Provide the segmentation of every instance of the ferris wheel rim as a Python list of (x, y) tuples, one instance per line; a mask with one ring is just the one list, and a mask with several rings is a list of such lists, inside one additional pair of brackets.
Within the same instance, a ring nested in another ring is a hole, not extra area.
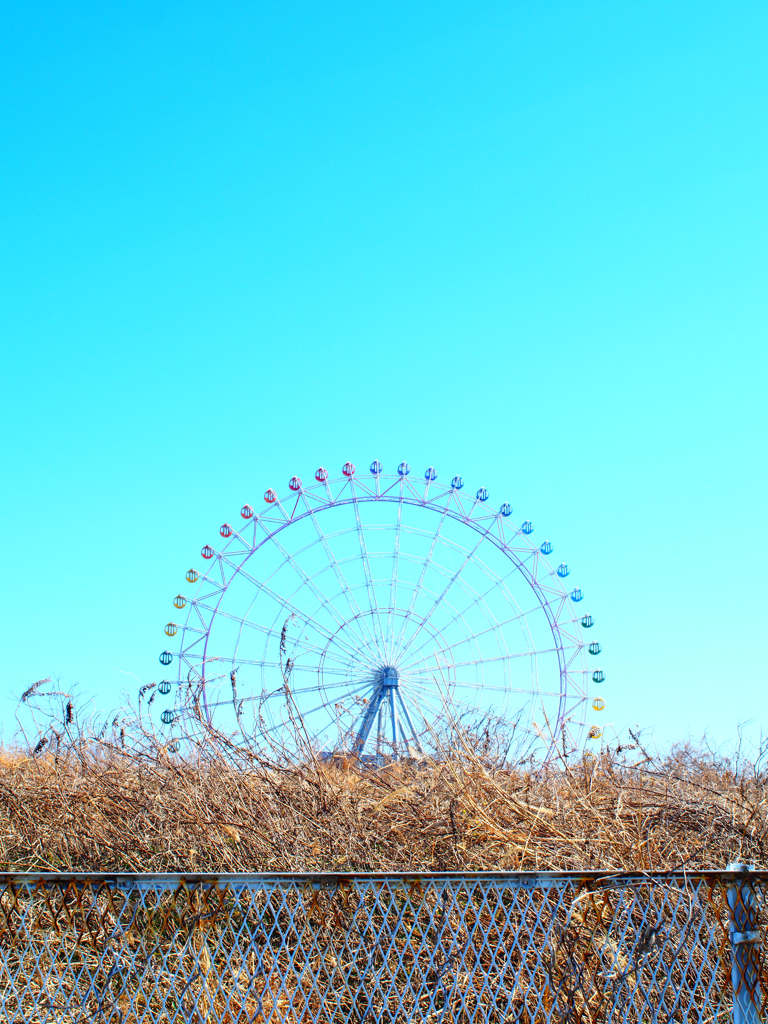
[[(433, 567), (432, 555), (444, 523), (449, 519), (474, 531), (478, 538), (467, 559), (471, 559), (486, 540), (510, 562), (510, 573), (492, 582), (487, 594), (501, 581), (518, 572), (536, 598), (525, 612), (517, 605), (516, 614), (501, 624), (491, 617), (483, 633), (489, 633), (538, 611), (545, 615), (554, 643), (551, 648), (501, 656), (496, 659), (467, 660), (462, 664), (475, 665), (481, 660), (507, 660), (545, 653), (556, 655), (561, 686), (558, 692), (557, 722), (564, 723), (568, 705), (578, 695), (583, 702), (587, 699), (586, 687), (575, 686), (569, 668), (578, 651), (584, 647), (578, 625), (578, 616), (561, 620), (561, 612), (571, 596), (565, 589), (543, 551), (530, 541), (521, 527), (515, 527), (506, 542), (502, 531), (498, 537), (491, 531), (505, 513), (494, 509), (479, 497), (466, 503), (470, 510), (453, 508), (451, 502), (455, 488), (435, 489), (436, 495), (429, 497), (430, 480), (421, 496), (406, 491), (407, 479), (384, 473), (376, 475), (373, 487), (367, 487), (353, 477), (325, 479), (316, 487), (292, 489), (292, 494), (283, 499), (273, 498), (267, 511), (249, 519), (247, 529), (260, 523), (266, 534), (250, 543), (240, 530), (231, 527), (227, 544), (219, 548), (208, 547), (222, 577), (221, 584), (207, 573), (200, 573), (199, 578), (211, 586), (205, 604), (196, 599), (189, 600), (200, 618), (199, 640), (185, 647), (184, 638), (188, 629), (194, 633), (195, 626), (182, 625), (182, 645), (176, 657), (181, 661), (190, 662), (183, 656), (204, 638), (202, 653), (195, 654), (194, 661), (200, 660), (204, 700), (206, 686), (213, 681), (208, 673), (208, 666), (214, 659), (209, 656), (209, 646), (213, 625), (218, 616), (239, 622), (238, 644), (246, 624), (269, 638), (278, 635), (274, 626), (262, 626), (227, 612), (222, 605), (235, 578), (248, 579), (256, 589), (255, 594), (265, 593), (287, 611), (313, 626), (317, 636), (324, 639), (326, 651), (334, 642), (344, 647), (344, 637), (338, 637), (354, 620), (372, 630), (367, 641), (358, 633), (359, 646), (351, 647), (352, 641), (347, 642), (347, 648), (358, 660), (371, 642), (381, 652), (393, 663), (403, 647), (408, 650), (426, 624), (422, 621), (408, 639), (403, 635), (413, 617), (413, 603), (421, 591), (420, 585), (428, 568)], [(310, 519), (319, 537), (310, 543), (323, 543), (324, 533), (318, 521), (320, 513), (350, 505), (354, 506), (356, 526), (346, 532), (357, 532), (363, 546), (361, 552), (369, 601), (368, 611), (359, 606), (354, 591), (361, 586), (351, 587), (343, 580), (340, 561), (326, 550), (329, 566), (334, 573), (340, 573), (338, 580), (346, 599), (359, 608), (356, 616), (336, 615), (329, 596), (310, 587), (310, 591), (339, 623), (334, 634), (329, 633), (327, 628), (272, 589), (245, 568), (252, 557), (265, 546), (274, 543), (278, 551), (295, 570), (299, 579), (294, 595), (305, 585), (311, 585), (311, 579), (277, 538), (290, 526)], [(412, 591), (410, 608), (404, 616), (400, 634), (395, 640), (392, 629), (385, 629), (382, 623), (382, 613), (388, 622), (399, 610), (393, 596), (388, 605), (380, 607), (372, 582), (369, 556), (365, 546), (365, 532), (360, 519), (360, 506), (369, 503), (385, 503), (399, 505), (397, 525), (385, 527), (395, 530), (396, 542), (392, 569), (391, 594), (395, 594), (399, 585), (397, 575), (401, 552), (399, 546), (404, 506), (425, 508), (440, 516), (436, 531), (423, 531), (432, 538), (430, 551), (423, 559), (419, 584), (406, 586)], [(564, 644), (562, 634), (565, 626), (574, 626), (578, 650), (567, 660), (566, 653), (573, 645)], [(428, 617), (434, 612), (463, 570), (466, 561), (457, 570), (431, 608)], [(443, 649), (441, 653), (472, 643), (475, 638), (466, 634)], [(526, 561), (544, 562), (547, 571), (543, 574), (529, 571)], [(414, 670), (432, 656), (428, 654), (418, 660), (409, 662), (402, 667)], [(306, 499), (309, 492), (314, 496), (324, 490), (326, 499), (312, 504)], [(232, 663), (264, 665), (264, 661), (238, 660), (233, 653)], [(543, 691), (538, 687), (521, 693), (555, 695), (554, 690)], [(207, 627), (198, 607), (210, 612)], [(409, 653), (417, 654), (429, 643), (428, 635), (423, 644)], [(242, 543), (243, 550), (232, 549), (234, 539)], [(449, 624), (454, 624), (463, 611), (459, 610)], [(456, 686), (477, 685), (456, 680)], [(520, 546), (512, 547), (512, 542), (522, 537)], [(366, 663), (373, 668), (374, 660), (371, 655)], [(215, 659), (220, 663), (230, 660), (225, 657)], [(275, 506), (281, 516), (271, 514)], [(484, 514), (473, 518), (476, 509)], [(343, 666), (343, 656), (338, 656), (337, 661)], [(389, 481), (389, 485), (382, 489), (381, 483)], [(225, 564), (230, 571), (227, 577)]]

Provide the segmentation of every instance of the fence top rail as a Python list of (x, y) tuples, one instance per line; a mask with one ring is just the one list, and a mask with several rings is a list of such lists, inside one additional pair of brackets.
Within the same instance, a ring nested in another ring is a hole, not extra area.
[(482, 882), (530, 887), (534, 885), (550, 886), (559, 882), (591, 882), (620, 885), (671, 882), (694, 882), (733, 883), (746, 876), (759, 883), (768, 883), (768, 869), (742, 868), (734, 869), (652, 872), (632, 871), (626, 872), (586, 871), (540, 871), (495, 872), (487, 871), (446, 872), (335, 872), (201, 873), (190, 872), (152, 873), (96, 872), (0, 872), (0, 886), (27, 885), (105, 884), (123, 887), (152, 884), (171, 886), (200, 885), (220, 885), (251, 886), (285, 884), (336, 886), (353, 883), (384, 883), (391, 882), (408, 884)]

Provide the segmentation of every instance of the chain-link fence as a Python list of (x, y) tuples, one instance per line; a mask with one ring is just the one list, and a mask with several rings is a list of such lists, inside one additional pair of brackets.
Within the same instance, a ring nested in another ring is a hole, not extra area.
[(354, 1022), (485, 1022), (712, 1021), (734, 1018), (740, 1024), (763, 1020), (766, 986), (762, 981), (767, 873), (735, 870), (727, 872), (607, 875), (597, 873), (372, 875), (95, 875), (21, 874), (0, 876), (0, 1019), (4, 1022), (189, 1022), (195, 1024)]

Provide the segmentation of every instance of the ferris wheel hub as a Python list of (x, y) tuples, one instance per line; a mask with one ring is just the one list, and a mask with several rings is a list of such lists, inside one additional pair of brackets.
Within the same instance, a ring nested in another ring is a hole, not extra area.
[(394, 688), (399, 687), (399, 674), (396, 668), (389, 666), (384, 666), (382, 669), (378, 679), (379, 685), (383, 688)]

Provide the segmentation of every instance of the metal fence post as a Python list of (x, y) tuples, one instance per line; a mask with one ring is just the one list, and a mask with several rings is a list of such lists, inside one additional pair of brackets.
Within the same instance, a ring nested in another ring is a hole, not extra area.
[(760, 932), (758, 925), (758, 905), (757, 896), (750, 878), (751, 867), (740, 863), (730, 863), (727, 870), (740, 873), (738, 879), (728, 886), (728, 902), (730, 910), (731, 974), (733, 994), (733, 1024), (760, 1024), (761, 994), (758, 982)]

